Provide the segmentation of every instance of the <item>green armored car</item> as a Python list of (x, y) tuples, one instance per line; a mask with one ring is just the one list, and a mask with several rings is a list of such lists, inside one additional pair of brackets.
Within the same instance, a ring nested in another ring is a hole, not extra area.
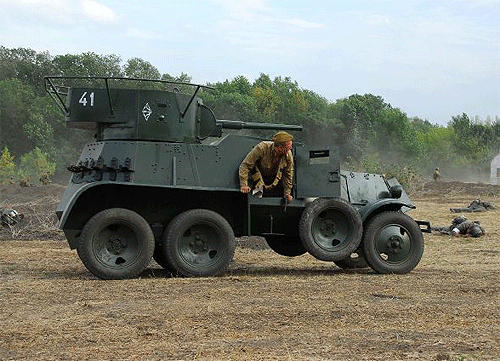
[(238, 168), (247, 153), (263, 139), (236, 131), (224, 133), (223, 129), (251, 129), (300, 131), (302, 126), (219, 120), (198, 95), (203, 86), (190, 84), (193, 94), (182, 94), (171, 86), (186, 88), (186, 84), (138, 79), (101, 77), (45, 77), (45, 86), (65, 114), (67, 127), (94, 129), (95, 141), (85, 146), (78, 161), (68, 168), (72, 174), (65, 192), (56, 210), (60, 228), (64, 231), (71, 249), (76, 249), (81, 260), (90, 272), (101, 279), (124, 279), (139, 276), (153, 259), (164, 268), (185, 276), (211, 276), (224, 272), (230, 264), (235, 250), (235, 236), (262, 236), (273, 251), (291, 257), (309, 253), (318, 259), (333, 262), (343, 268), (370, 267), (378, 273), (408, 273), (419, 263), (424, 249), (423, 232), (430, 229), (428, 222), (416, 221), (404, 213), (415, 208), (397, 179), (385, 179), (382, 175), (341, 171), (338, 150), (335, 146), (310, 146), (295, 143), (292, 150), (294, 166), (292, 202), (280, 197), (257, 197), (239, 192)]

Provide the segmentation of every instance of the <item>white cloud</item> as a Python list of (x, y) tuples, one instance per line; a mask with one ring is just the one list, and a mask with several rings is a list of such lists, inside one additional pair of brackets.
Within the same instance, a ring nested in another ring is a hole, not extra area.
[(48, 23), (57, 24), (67, 24), (71, 22), (70, 18), (72, 13), (70, 4), (62, 0), (18, 0), (14, 1), (4, 0), (0, 0), (0, 4), (2, 4), (1, 14), (15, 21), (18, 19), (24, 19), (25, 23), (40, 23), (44, 24)]
[(106, 6), (90, 0), (83, 0), (81, 3), (83, 13), (88, 17), (97, 21), (114, 23), (118, 21), (118, 17), (115, 12)]
[(323, 28), (324, 24), (313, 22), (298, 18), (292, 18), (276, 15), (279, 11), (273, 8), (268, 5), (268, 0), (240, 0), (236, 1), (232, 0), (212, 0), (213, 2), (222, 6), (228, 11), (231, 20), (237, 22), (240, 26), (243, 23), (259, 26), (259, 29), (266, 24), (284, 24), (295, 28), (302, 29)]
[(303, 29), (322, 28), (324, 27), (324, 24), (317, 23), (313, 22), (309, 22), (302, 19), (292, 18), (288, 18), (290, 19), (276, 19), (277, 22), (294, 26), (295, 27)]

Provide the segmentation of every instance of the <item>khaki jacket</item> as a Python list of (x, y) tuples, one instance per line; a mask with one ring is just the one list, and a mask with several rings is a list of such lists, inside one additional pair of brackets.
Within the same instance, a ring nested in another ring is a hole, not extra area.
[[(240, 187), (248, 186), (248, 179), (253, 170), (255, 171), (259, 171), (264, 178), (269, 177), (275, 177), (275, 182), (272, 183), (276, 185), (282, 178), (285, 196), (291, 194), (291, 191), (293, 183), (293, 158), (290, 150), (285, 156), (277, 157), (273, 154), (274, 148), (274, 143), (271, 141), (263, 141), (256, 146), (250, 151), (242, 162), (239, 168)], [(268, 184), (265, 186), (274, 186)]]

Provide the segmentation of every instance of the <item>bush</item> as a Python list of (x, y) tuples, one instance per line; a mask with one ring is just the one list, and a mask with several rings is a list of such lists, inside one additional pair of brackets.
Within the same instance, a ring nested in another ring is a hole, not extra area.
[(13, 183), (15, 175), (15, 170), (14, 172), (15, 165), (14, 161), (14, 156), (11, 155), (7, 146), (2, 151), (0, 158), (0, 184), (5, 185)]
[(47, 160), (47, 155), (41, 151), (37, 146), (35, 149), (30, 152), (25, 154), (21, 157), (21, 161), (19, 167), (18, 174), (18, 178), (20, 182), (24, 185), (29, 185), (35, 183), (42, 183), (42, 179), (46, 178), (54, 173), (56, 166), (56, 164)]

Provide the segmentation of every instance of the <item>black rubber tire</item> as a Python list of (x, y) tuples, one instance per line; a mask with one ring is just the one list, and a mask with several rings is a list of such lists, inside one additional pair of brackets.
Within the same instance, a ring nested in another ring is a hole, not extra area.
[(415, 268), (420, 261), (424, 250), (424, 240), (420, 227), (412, 218), (405, 214), (400, 212), (383, 212), (372, 219), (367, 225), (363, 239), (363, 243), (365, 259), (372, 269), (379, 273), (386, 274), (404, 274), (409, 272)]
[(77, 253), (88, 270), (97, 277), (103, 279), (125, 279), (137, 277), (149, 265), (154, 249), (154, 236), (151, 228), (145, 219), (137, 213), (127, 209), (119, 208), (111, 208), (100, 212), (93, 216), (85, 225), (82, 230), (77, 247)]
[(363, 229), (362, 221), (359, 212), (348, 202), (339, 198), (319, 198), (308, 204), (304, 210), (299, 223), (299, 231), (302, 243), (305, 249), (317, 259), (325, 261), (339, 261), (346, 258), (357, 249), (361, 241)]
[(230, 225), (224, 217), (214, 211), (203, 209), (194, 209), (182, 213), (176, 216), (170, 223), (165, 231), (164, 246), (165, 254), (169, 262), (176, 271), (185, 276), (213, 276), (224, 272), (228, 267), (233, 258), (236, 245), (234, 234)]
[(301, 241), (299, 237), (272, 236), (266, 235), (265, 239), (269, 247), (275, 252), (281, 255), (291, 257), (299, 256), (305, 254), (307, 251), (303, 246)]
[(362, 251), (358, 249), (349, 256), (343, 260), (335, 261), (334, 262), (337, 266), (343, 269), (359, 269), (368, 268), (369, 266), (365, 259)]
[(170, 271), (174, 270), (172, 266), (169, 262), (165, 252), (163, 248), (163, 243), (156, 243), (153, 255), (153, 259), (163, 268), (166, 270)]

